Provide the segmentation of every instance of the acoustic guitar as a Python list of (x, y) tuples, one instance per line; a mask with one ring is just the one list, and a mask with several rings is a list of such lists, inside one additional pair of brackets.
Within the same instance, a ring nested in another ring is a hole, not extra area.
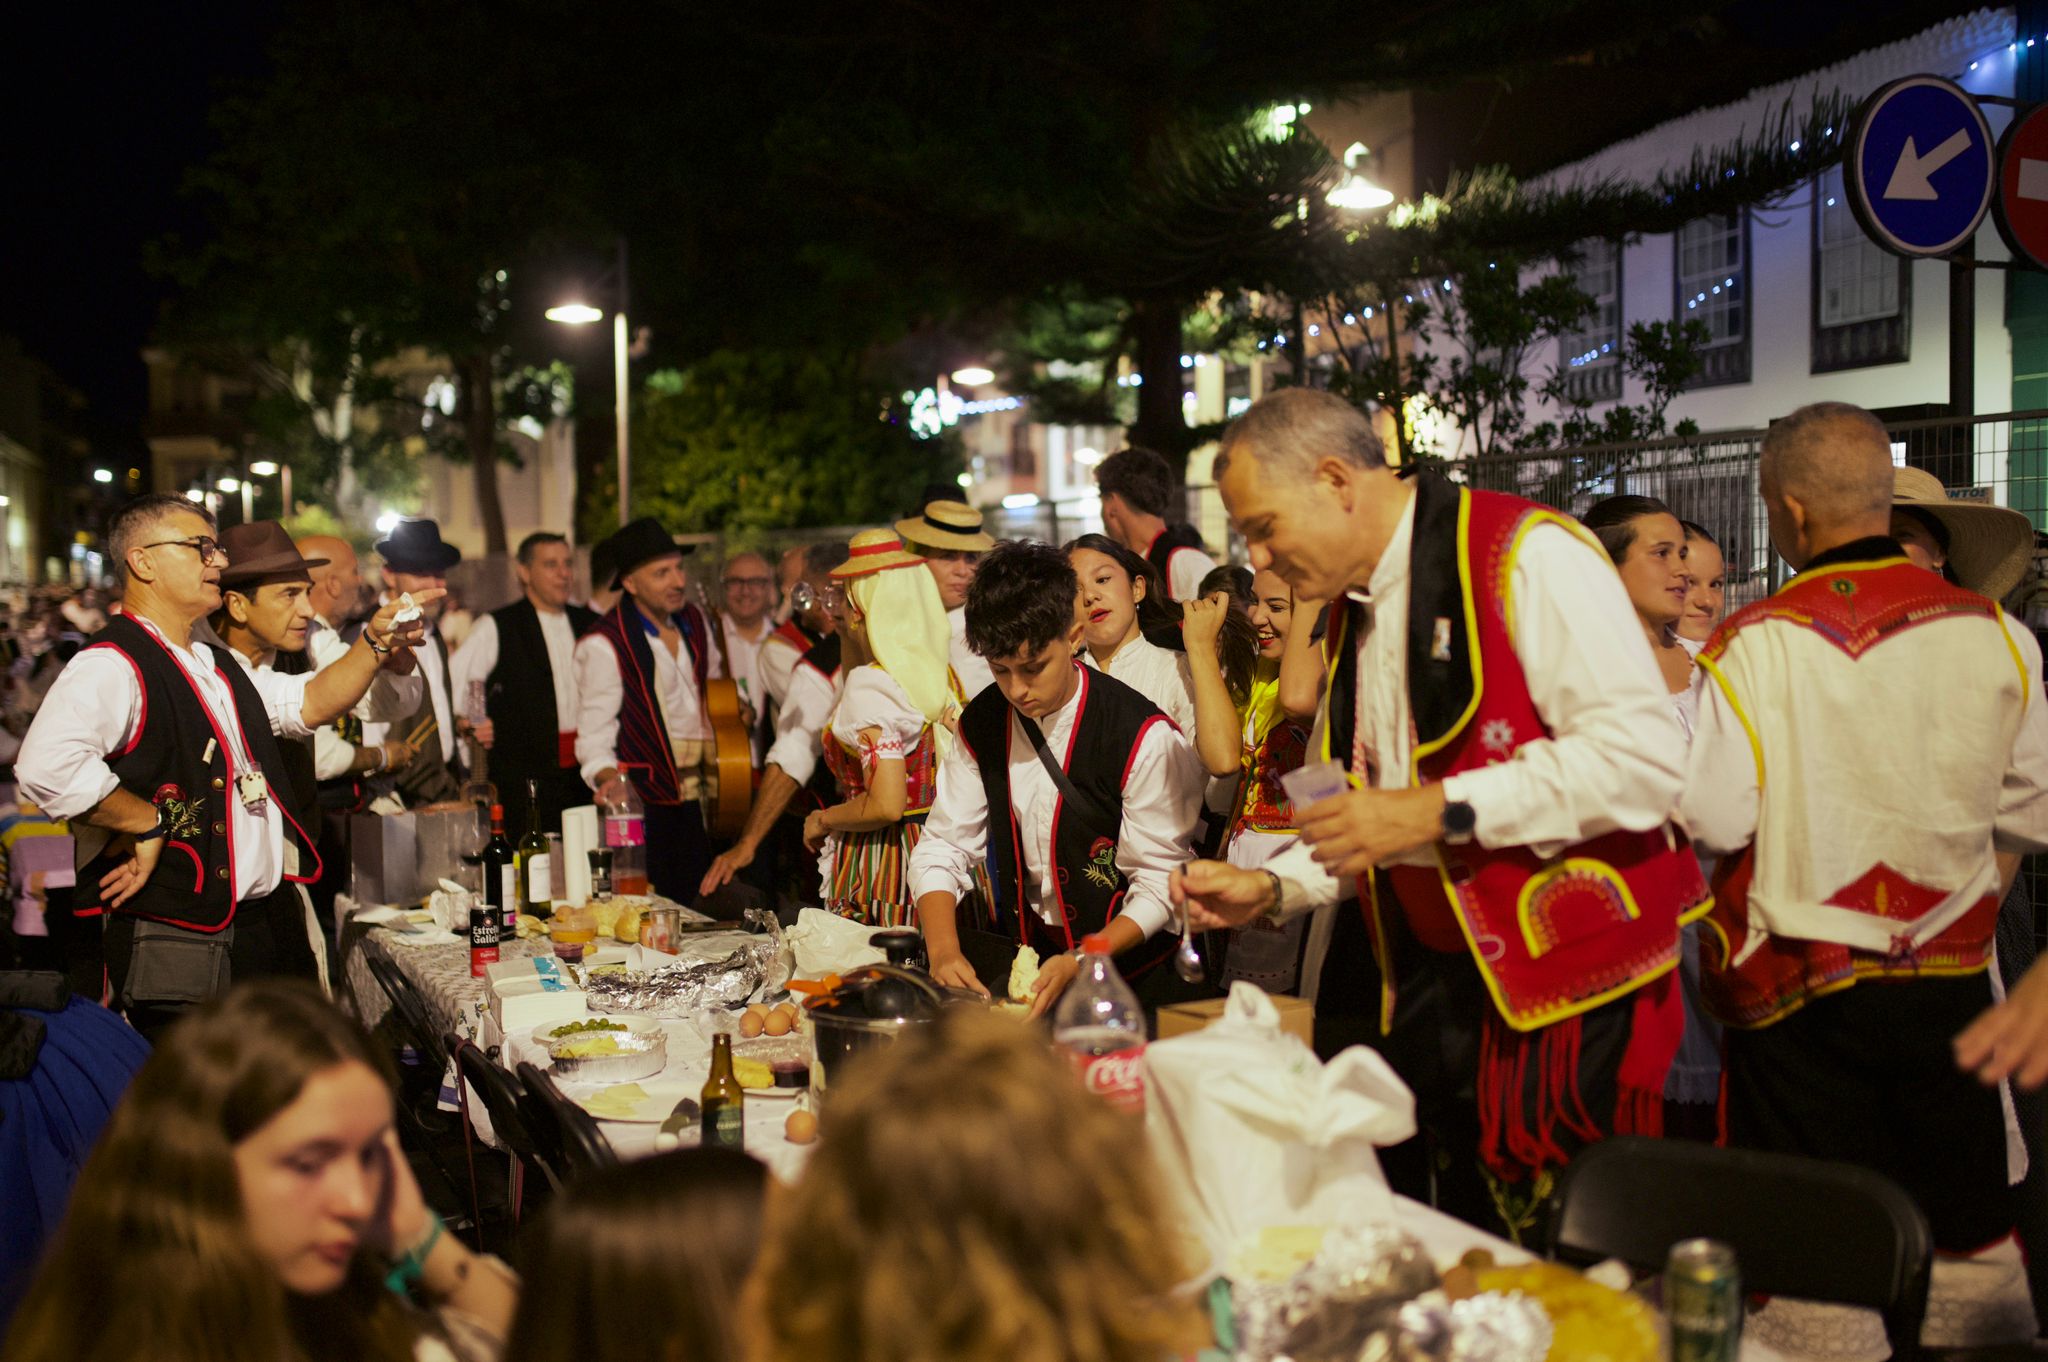
[(713, 736), (713, 765), (716, 775), (716, 796), (706, 814), (710, 835), (725, 839), (737, 838), (743, 830), (751, 807), (754, 791), (752, 736), (744, 717), (737, 681), (730, 678), (732, 667), (720, 612), (711, 604), (698, 585), (697, 599), (707, 618), (727, 676), (706, 679), (704, 702)]

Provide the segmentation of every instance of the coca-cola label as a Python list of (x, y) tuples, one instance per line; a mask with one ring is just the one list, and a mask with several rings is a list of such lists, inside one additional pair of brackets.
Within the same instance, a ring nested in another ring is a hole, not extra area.
[(1138, 1046), (1099, 1055), (1069, 1052), (1086, 1089), (1114, 1105), (1135, 1115), (1143, 1114), (1145, 1099), (1144, 1068), (1144, 1046)]

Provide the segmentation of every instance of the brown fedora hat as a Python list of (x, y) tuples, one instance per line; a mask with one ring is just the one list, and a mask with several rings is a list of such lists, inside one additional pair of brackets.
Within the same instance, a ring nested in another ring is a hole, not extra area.
[(310, 569), (328, 564), (328, 558), (304, 558), (280, 523), (265, 520), (230, 527), (220, 532), (219, 541), (230, 561), (219, 577), (223, 589), (251, 588), (272, 582), (310, 579)]
[(1953, 499), (1938, 476), (1916, 467), (1895, 468), (1893, 508), (1918, 512), (1937, 520), (1946, 532), (1948, 563), (1960, 585), (1996, 600), (2010, 593), (2023, 580), (2033, 555), (2034, 525), (2025, 513), (1991, 503)]

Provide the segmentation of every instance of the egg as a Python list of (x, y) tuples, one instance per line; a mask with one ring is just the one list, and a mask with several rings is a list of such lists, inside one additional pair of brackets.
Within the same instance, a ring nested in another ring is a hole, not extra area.
[(763, 1029), (768, 1036), (785, 1036), (792, 1030), (794, 1023), (793, 1014), (778, 1009), (772, 1011), (767, 1015)]
[(760, 1017), (764, 1019), (772, 1009), (767, 1004), (758, 1002), (748, 1005), (745, 1009), (745, 1015)]
[(767, 1024), (765, 1019), (751, 1010), (740, 1016), (738, 1027), (739, 1035), (743, 1038), (753, 1038), (762, 1035)]
[(790, 1143), (801, 1145), (814, 1142), (817, 1136), (818, 1124), (816, 1115), (808, 1110), (798, 1109), (791, 1112), (785, 1122), (785, 1137)]

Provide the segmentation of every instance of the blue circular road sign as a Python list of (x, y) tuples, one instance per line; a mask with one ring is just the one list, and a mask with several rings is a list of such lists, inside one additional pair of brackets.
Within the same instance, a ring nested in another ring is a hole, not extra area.
[(1921, 74), (1884, 85), (1864, 102), (1850, 130), (1844, 157), (1844, 179), (1852, 210), (1865, 231), (1884, 248), (1906, 256), (1943, 256), (1970, 242), (1990, 205), (1996, 180), (1994, 143), (1987, 123), (1975, 100), (1950, 80)]

